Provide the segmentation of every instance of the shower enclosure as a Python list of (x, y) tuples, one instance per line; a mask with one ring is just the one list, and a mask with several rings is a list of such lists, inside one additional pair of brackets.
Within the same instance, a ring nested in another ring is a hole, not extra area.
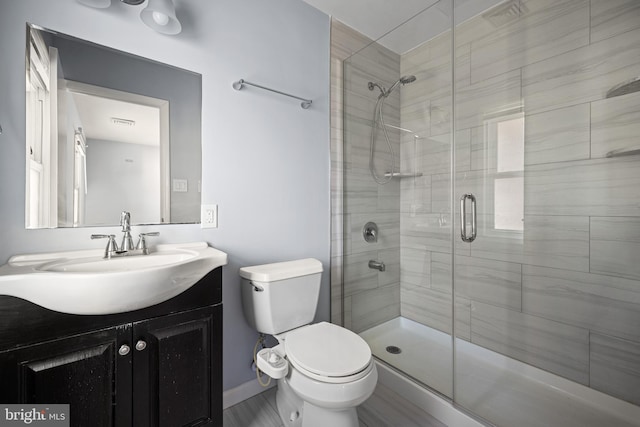
[[(481, 419), (500, 426), (559, 425), (566, 426), (639, 425), (640, 398), (640, 90), (640, 3), (634, 0), (539, 0), (483, 1), (426, 1), (422, 12), (378, 40), (372, 41), (334, 20), (332, 34), (334, 117), (334, 224), (332, 292), (332, 319), (365, 337), (378, 359)], [(378, 228), (373, 239), (370, 222)]]

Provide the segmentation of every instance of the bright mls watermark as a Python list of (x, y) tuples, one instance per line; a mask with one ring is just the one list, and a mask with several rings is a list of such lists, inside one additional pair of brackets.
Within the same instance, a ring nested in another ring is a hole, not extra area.
[(53, 404), (49, 405), (41, 404), (36, 405), (20, 404), (0, 404), (0, 427), (10, 427), (30, 425), (40, 427), (70, 427), (69, 404)]

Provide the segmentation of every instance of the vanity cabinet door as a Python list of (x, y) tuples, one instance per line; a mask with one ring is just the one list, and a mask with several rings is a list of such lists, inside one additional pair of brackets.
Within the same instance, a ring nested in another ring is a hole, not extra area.
[(133, 426), (140, 427), (222, 426), (221, 344), (222, 322), (221, 315), (223, 308), (220, 305), (162, 317), (133, 324), (133, 417)]
[(120, 349), (130, 345), (131, 331), (131, 324), (74, 336), (20, 348), (0, 353), (0, 401), (4, 403), (47, 404), (70, 404), (70, 426), (118, 427), (131, 425), (131, 352)]

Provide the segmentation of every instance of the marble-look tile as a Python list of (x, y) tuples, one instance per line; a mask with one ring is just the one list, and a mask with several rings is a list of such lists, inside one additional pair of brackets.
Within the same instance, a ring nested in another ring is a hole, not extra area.
[(424, 250), (442, 252), (451, 252), (452, 245), (451, 240), (451, 225), (445, 221), (449, 220), (449, 214), (418, 214), (411, 216), (403, 214), (401, 218), (401, 235), (402, 247)]
[(405, 178), (401, 180), (401, 195), (400, 212), (410, 215), (430, 213), (432, 212), (431, 203), (431, 175), (424, 175), (413, 178)]
[(355, 332), (359, 332), (391, 319), (400, 315), (400, 297), (401, 299), (400, 285), (397, 284), (354, 294), (351, 297), (351, 329)]
[(530, 314), (603, 333), (640, 342), (640, 291), (637, 281), (623, 278), (548, 268), (523, 265), (523, 311)]
[[(585, 45), (589, 43), (589, 0), (560, 0), (550, 4), (545, 0), (530, 0), (521, 2), (528, 11), (517, 18), (482, 37), (475, 39), (471, 44), (471, 75), (473, 83), (558, 55)], [(548, 3), (537, 11), (534, 3)]]
[(414, 287), (403, 287), (401, 290), (401, 315), (407, 318), (447, 333), (451, 334), (453, 320), (452, 303), (451, 293), (445, 293), (416, 286)]
[(455, 322), (455, 337), (467, 341), (471, 341), (471, 313), (472, 301), (456, 294), (454, 304), (455, 310), (454, 314)]
[(589, 263), (589, 217), (567, 216), (552, 216), (530, 215), (525, 216), (524, 232), (506, 231), (493, 229), (490, 218), (485, 215), (478, 215), (479, 230), (477, 239), (470, 245), (472, 257), (497, 260), (509, 262), (561, 268), (582, 271), (588, 271)]
[(374, 42), (361, 49), (345, 60), (345, 62), (357, 67), (362, 70), (376, 71), (376, 75), (381, 76), (385, 76), (390, 80), (384, 82), (387, 87), (391, 83), (397, 79), (400, 73), (400, 55), (394, 52), (378, 43)]
[(402, 286), (419, 286), (429, 288), (431, 285), (431, 252), (427, 251), (410, 248), (401, 248), (401, 265), (400, 269), (401, 273), (401, 282)]
[(479, 301), (519, 311), (521, 310), (522, 283), (521, 264), (461, 256), (455, 256), (454, 279), (457, 294), (475, 301)]
[(636, 29), (566, 53), (526, 66), (522, 68), (522, 91), (525, 110), (529, 114), (556, 109), (572, 105), (604, 99), (606, 92), (615, 85), (640, 75), (640, 29)]
[(431, 252), (431, 287), (435, 290), (445, 293), (451, 293), (453, 273), (452, 270), (452, 253)]
[(470, 170), (496, 170), (496, 165), (497, 153), (496, 148), (497, 144), (495, 134), (488, 132), (485, 126), (478, 126), (469, 129), (470, 135)]
[(640, 93), (634, 93), (594, 102), (591, 105), (591, 158), (605, 157), (608, 152), (640, 148), (640, 142), (638, 137), (640, 133)]
[(378, 287), (381, 287), (390, 285), (399, 284), (401, 279), (400, 264), (400, 247), (396, 247), (385, 250), (380, 250), (375, 260), (385, 263), (385, 271), (373, 270), (377, 272), (377, 277)]
[(401, 55), (401, 71), (403, 75), (407, 74), (411, 74), (416, 70), (423, 69), (428, 64), (436, 64), (436, 67), (450, 61), (451, 49), (451, 31), (446, 31)]
[(486, 79), (466, 87), (458, 88), (456, 94), (457, 111), (456, 120), (456, 129), (459, 130), (483, 125), (486, 119), (501, 112), (521, 108), (522, 103), (521, 96), (521, 77), (520, 68), (497, 76)]
[(525, 213), (533, 215), (622, 216), (640, 216), (640, 205), (636, 202), (640, 197), (640, 174), (638, 174), (638, 160), (634, 155), (626, 158), (608, 159), (597, 159), (581, 161), (546, 164), (527, 166), (525, 174)]
[(578, 105), (537, 114), (525, 116), (525, 165), (589, 159), (590, 153), (590, 111), (589, 104), (580, 104)]
[(636, 405), (640, 405), (640, 343), (624, 340), (609, 336), (592, 333), (590, 349), (590, 386), (595, 389), (630, 402)]
[(557, 374), (583, 384), (588, 384), (589, 378), (589, 330), (498, 307), (474, 301), (472, 305), (471, 318), (471, 342), (521, 361)]
[(559, 216), (525, 215), (523, 248), (522, 253), (522, 262), (526, 264), (566, 269), (568, 270), (589, 271), (589, 218), (580, 216)]
[(331, 20), (331, 54), (340, 60), (344, 60), (374, 41), (367, 37), (333, 17)]
[(455, 30), (455, 41), (456, 49), (459, 49), (463, 45), (472, 43), (477, 40), (490, 34), (496, 30), (496, 27), (488, 20), (481, 15), (486, 14), (490, 14), (494, 8), (490, 8), (484, 12), (466, 21), (456, 25)]
[(451, 129), (451, 121), (453, 114), (452, 99), (450, 93), (446, 93), (439, 97), (435, 97), (430, 100), (430, 135), (436, 136), (450, 133)]
[[(403, 142), (409, 142), (413, 140), (413, 136), (417, 136), (419, 138), (424, 138), (430, 134), (430, 100), (425, 97), (411, 104), (401, 101), (400, 112), (401, 112), (400, 127), (412, 131), (404, 135)], [(402, 94), (406, 93), (404, 86), (401, 91), (401, 100), (403, 100)]]
[(590, 258), (591, 262), (590, 267), (591, 272), (640, 280), (640, 217), (592, 217), (590, 225)]
[(469, 245), (470, 249), (470, 255), (477, 258), (482, 258), (502, 261), (514, 263), (522, 263), (523, 259), (524, 243), (524, 237), (522, 232), (507, 230), (496, 230), (494, 226), (494, 217), (492, 213), (485, 214), (480, 212), (477, 217), (478, 231), (477, 238)]
[(344, 288), (345, 297), (363, 291), (375, 289), (378, 287), (378, 281), (377, 270), (369, 269), (368, 264), (369, 260), (378, 258), (378, 250), (376, 250), (347, 255), (344, 256), (343, 272)]
[(635, 29), (640, 28), (640, 3), (636, 0), (591, 0), (591, 43), (595, 42)]
[(343, 315), (344, 321), (343, 326), (348, 329), (353, 330), (353, 321), (352, 296), (345, 296), (343, 299)]
[(448, 173), (451, 169), (451, 160), (452, 154), (451, 152), (453, 144), (449, 133), (435, 137), (429, 137), (423, 138), (418, 141), (418, 167), (420, 172), (431, 175), (436, 174)]

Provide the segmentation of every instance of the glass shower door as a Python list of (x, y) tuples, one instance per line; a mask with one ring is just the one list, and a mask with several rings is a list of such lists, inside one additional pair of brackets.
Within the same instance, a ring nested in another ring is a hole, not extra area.
[[(453, 137), (451, 133), (452, 121), (451, 0), (442, 0), (435, 3), (395, 30), (375, 42), (371, 40), (343, 61), (344, 194), (342, 207), (344, 212), (343, 283), (344, 324), (366, 340), (377, 358), (448, 398), (453, 398), (452, 330), (453, 319), (451, 283), (452, 279), (452, 239), (453, 231), (451, 187)], [(344, 36), (340, 43), (345, 49), (362, 41), (362, 36), (342, 27), (334, 32)], [(376, 225), (375, 238), (367, 231), (370, 222)]]
[[(455, 313), (454, 402), (498, 426), (576, 426), (635, 425), (618, 409), (640, 404), (640, 242), (640, 158), (637, 154), (640, 108), (640, 87), (615, 90), (616, 86), (640, 76), (640, 5), (633, 1), (571, 1), (522, 0), (505, 2), (469, 19), (457, 18), (454, 41), (455, 152), (469, 157), (468, 164), (455, 163), (454, 188), (457, 221), (462, 227), (455, 237), (454, 276)], [(464, 1), (456, 1), (456, 11), (463, 9)]]

